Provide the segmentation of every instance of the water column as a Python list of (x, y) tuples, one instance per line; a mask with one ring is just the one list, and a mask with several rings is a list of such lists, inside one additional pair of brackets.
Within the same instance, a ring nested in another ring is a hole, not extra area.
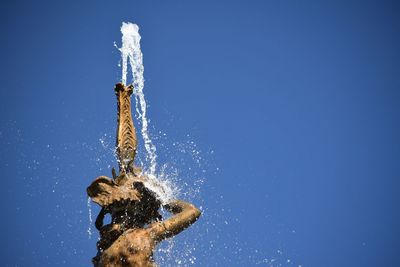
[(149, 135), (147, 113), (147, 106), (143, 90), (144, 86), (144, 79), (143, 75), (144, 71), (143, 60), (143, 55), (141, 51), (140, 44), (141, 37), (139, 33), (139, 28), (136, 24), (123, 22), (121, 27), (122, 39), (122, 47), (120, 48), (122, 60), (122, 76), (121, 81), (125, 86), (128, 82), (128, 65), (130, 66), (132, 78), (133, 94), (135, 95), (137, 116), (141, 123), (141, 134), (143, 139), (146, 152), (145, 161), (146, 161), (145, 172), (149, 175), (155, 176), (157, 163), (156, 162), (157, 155), (156, 154), (156, 149)]

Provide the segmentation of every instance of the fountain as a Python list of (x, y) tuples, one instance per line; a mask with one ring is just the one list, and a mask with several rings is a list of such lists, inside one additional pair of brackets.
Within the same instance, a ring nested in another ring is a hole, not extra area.
[[(119, 167), (119, 174), (112, 168), (112, 178), (101, 176), (95, 179), (87, 189), (88, 194), (92, 201), (100, 205), (101, 210), (95, 222), (96, 227), (100, 233), (100, 238), (97, 244), (98, 252), (92, 261), (95, 267), (120, 266), (157, 266), (153, 257), (154, 248), (162, 241), (176, 235), (194, 223), (199, 217), (202, 212), (193, 205), (181, 200), (172, 199), (170, 195), (166, 196), (167, 189), (158, 181), (155, 173), (156, 167), (156, 151), (147, 131), (146, 104), (143, 93), (143, 73), (142, 54), (140, 50), (140, 38), (137, 25), (129, 23), (124, 23), (120, 30), (123, 34), (123, 44), (121, 48), (123, 67), (122, 83), (116, 84), (115, 88), (118, 104), (116, 151)], [(135, 158), (137, 151), (137, 138), (131, 111), (131, 94), (135, 94), (136, 110), (139, 114), (142, 121), (142, 128), (141, 132), (143, 137), (148, 160), (149, 168), (145, 170), (135, 165)], [(126, 86), (127, 64), (130, 62), (134, 81), (132, 85)], [(170, 218), (164, 220), (159, 212), (161, 207), (173, 214)], [(106, 214), (111, 214), (111, 224), (102, 225)]]

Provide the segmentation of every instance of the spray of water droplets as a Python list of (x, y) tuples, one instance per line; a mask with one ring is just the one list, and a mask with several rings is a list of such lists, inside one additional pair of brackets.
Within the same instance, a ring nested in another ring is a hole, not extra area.
[(91, 201), (90, 197), (88, 197), (87, 204), (88, 209), (89, 213), (89, 226), (87, 231), (88, 233), (89, 239), (90, 239), (92, 235), (92, 231), (91, 227), (93, 222), (92, 216)]

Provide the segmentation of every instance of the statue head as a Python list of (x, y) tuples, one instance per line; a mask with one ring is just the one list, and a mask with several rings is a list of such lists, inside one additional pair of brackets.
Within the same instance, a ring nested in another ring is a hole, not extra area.
[(142, 226), (156, 220), (162, 219), (158, 211), (161, 205), (161, 203), (156, 194), (145, 186), (143, 177), (135, 176), (129, 173), (123, 173), (114, 180), (104, 176), (101, 176), (95, 179), (87, 189), (87, 192), (90, 198), (97, 204), (115, 214), (121, 213), (122, 215), (126, 215), (130, 218), (126, 218), (132, 226)]

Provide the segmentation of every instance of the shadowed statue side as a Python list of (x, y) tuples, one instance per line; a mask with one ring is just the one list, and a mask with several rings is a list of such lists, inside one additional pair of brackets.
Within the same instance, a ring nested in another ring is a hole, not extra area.
[[(113, 171), (113, 179), (103, 176), (97, 177), (87, 189), (87, 193), (91, 199), (102, 207), (95, 224), (100, 233), (100, 239), (97, 244), (98, 252), (97, 256), (92, 259), (95, 267), (127, 267), (156, 266), (153, 257), (153, 252), (156, 246), (163, 240), (174, 236), (193, 224), (200, 217), (201, 211), (191, 204), (178, 199), (172, 201), (163, 207), (174, 215), (164, 221), (159, 213), (161, 204), (155, 193), (145, 187), (146, 176), (142, 175), (140, 168), (134, 167), (134, 160), (137, 149), (137, 141), (131, 113), (131, 103), (130, 98), (133, 88), (120, 83), (115, 86), (118, 103), (117, 154), (119, 162), (119, 176)], [(104, 217), (108, 212), (111, 216), (111, 224), (103, 225)]]

